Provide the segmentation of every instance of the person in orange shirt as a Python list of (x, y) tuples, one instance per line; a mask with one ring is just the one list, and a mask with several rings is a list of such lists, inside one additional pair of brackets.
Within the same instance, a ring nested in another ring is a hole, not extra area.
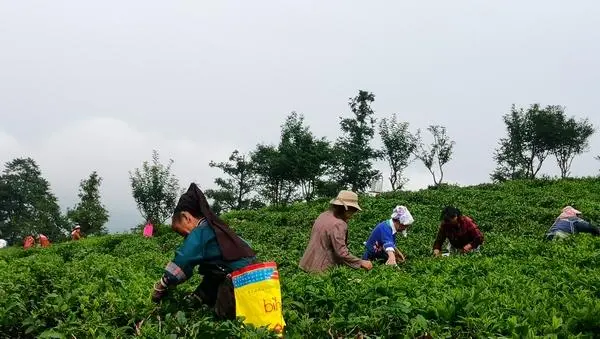
[(50, 246), (50, 242), (48, 238), (44, 235), (43, 234), (39, 234), (38, 236), (38, 240), (40, 244), (41, 247), (48, 247)]
[(35, 240), (33, 236), (30, 235), (26, 237), (25, 236), (23, 248), (26, 250), (30, 248), (34, 247), (35, 243)]
[(78, 225), (77, 224), (71, 233), (72, 240), (80, 240), (82, 237), (81, 231), (81, 227)]

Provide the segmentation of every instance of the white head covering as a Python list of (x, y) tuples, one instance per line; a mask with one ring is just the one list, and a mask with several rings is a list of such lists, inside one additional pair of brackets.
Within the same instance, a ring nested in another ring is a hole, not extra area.
[(558, 218), (561, 219), (566, 219), (574, 217), (578, 217), (577, 216), (582, 213), (578, 210), (577, 210), (571, 206), (567, 206), (562, 209), (562, 213), (560, 214)]
[(404, 206), (399, 205), (395, 207), (391, 216), (392, 219), (395, 220), (399, 221), (401, 224), (406, 225), (411, 225), (414, 221), (414, 220), (411, 214), (408, 209)]

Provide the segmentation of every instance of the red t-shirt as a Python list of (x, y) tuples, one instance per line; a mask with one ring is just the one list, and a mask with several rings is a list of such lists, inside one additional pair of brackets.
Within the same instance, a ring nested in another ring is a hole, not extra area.
[(461, 249), (468, 244), (475, 248), (482, 244), (484, 238), (482, 233), (472, 219), (466, 216), (461, 216), (458, 221), (458, 225), (455, 225), (442, 222), (439, 229), (434, 245), (434, 249), (440, 250), (445, 240), (448, 239), (453, 248)]

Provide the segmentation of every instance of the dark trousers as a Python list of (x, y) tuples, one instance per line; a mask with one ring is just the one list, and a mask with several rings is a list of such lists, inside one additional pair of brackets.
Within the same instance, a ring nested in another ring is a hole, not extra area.
[(202, 303), (214, 309), (216, 316), (221, 319), (235, 319), (235, 299), (233, 285), (228, 273), (218, 268), (216, 269), (203, 270), (203, 280), (193, 293), (202, 300)]
[(381, 251), (375, 252), (366, 250), (362, 257), (363, 260), (375, 261), (379, 261), (386, 262), (388, 258), (388, 255), (386, 251)]

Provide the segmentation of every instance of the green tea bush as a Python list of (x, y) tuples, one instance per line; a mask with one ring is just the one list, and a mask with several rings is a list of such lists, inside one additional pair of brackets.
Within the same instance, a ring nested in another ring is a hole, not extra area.
[[(393, 207), (399, 204), (408, 206), (416, 220), (407, 238), (398, 237), (398, 245), (407, 256), (408, 262), (397, 269), (377, 264), (371, 272), (339, 267), (318, 276), (301, 272), (297, 265), (308, 241), (313, 221), (329, 205), (327, 200), (249, 211), (231, 212), (223, 217), (256, 249), (261, 261), (274, 260), (279, 264), (287, 338), (351, 337), (378, 338), (413, 338), (427, 333), (436, 338), (505, 337), (592, 338), (600, 334), (600, 239), (582, 234), (562, 242), (545, 242), (542, 237), (565, 204), (572, 204), (593, 220), (600, 218), (600, 182), (597, 178), (559, 181), (521, 181), (461, 188), (450, 186), (435, 190), (387, 193), (375, 198), (360, 198), (363, 209), (350, 223), (349, 241), (351, 251), (359, 257), (363, 251), (363, 243), (376, 223), (388, 218)], [(180, 286), (158, 306), (150, 301), (151, 288), (183, 239), (169, 232), (147, 240), (140, 235), (113, 235), (54, 245), (50, 248), (25, 251), (15, 248), (0, 250), (0, 336), (10, 338), (46, 337), (57, 338), (120, 338), (138, 336), (150, 338), (205, 337), (209, 338), (230, 337), (259, 338), (275, 337), (265, 330), (243, 325), (237, 321), (216, 322), (209, 310), (187, 302), (184, 298), (201, 281), (198, 276)], [(438, 227), (441, 207), (453, 203), (478, 223), (486, 236), (483, 250), (478, 254), (445, 258), (431, 258), (431, 249)]]

